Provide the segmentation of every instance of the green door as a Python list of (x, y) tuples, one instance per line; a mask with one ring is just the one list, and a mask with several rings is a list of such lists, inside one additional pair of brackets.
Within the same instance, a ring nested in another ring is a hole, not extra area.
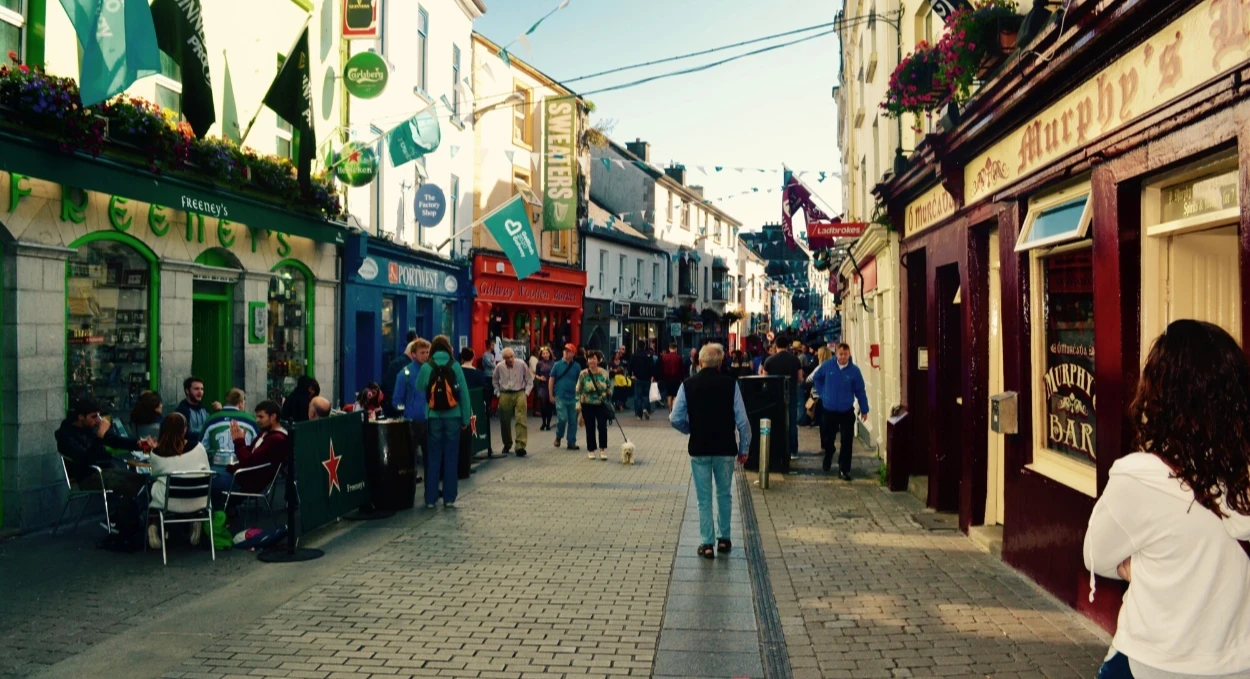
[[(227, 284), (205, 284), (197, 282), (193, 298), (192, 373), (204, 380), (205, 392), (204, 402), (223, 401), (226, 393), (231, 387), (231, 355), (230, 290)], [(212, 290), (199, 291), (200, 286), (216, 288)]]

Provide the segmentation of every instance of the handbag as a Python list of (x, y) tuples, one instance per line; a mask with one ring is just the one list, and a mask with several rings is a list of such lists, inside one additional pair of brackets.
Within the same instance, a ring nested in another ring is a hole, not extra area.
[(814, 417), (816, 404), (817, 404), (817, 399), (813, 397), (809, 397), (805, 404), (805, 409), (808, 417)]
[(660, 402), (662, 399), (659, 389), (658, 384), (653, 382), (650, 386), (649, 397), (650, 402)]
[(618, 374), (614, 376), (614, 386), (620, 388), (627, 388), (632, 386), (632, 382), (629, 377), (623, 374)]

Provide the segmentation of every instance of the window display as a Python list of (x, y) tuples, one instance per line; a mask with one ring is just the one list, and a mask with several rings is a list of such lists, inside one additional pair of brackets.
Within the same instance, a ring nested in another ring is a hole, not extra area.
[(1094, 370), (1094, 322), (1092, 252), (1088, 249), (1045, 257), (1041, 262), (1042, 274), (1045, 372), (1042, 376), (1045, 439), (1047, 448), (1089, 464), (1096, 458), (1096, 432)]
[(278, 401), (294, 387), (299, 377), (308, 373), (308, 343), (306, 318), (308, 295), (308, 284), (302, 271), (291, 266), (276, 270), (269, 287), (269, 333), (267, 398)]
[(117, 241), (96, 241), (81, 247), (67, 262), (66, 296), (67, 314), (67, 380), (70, 399), (87, 397), (96, 400), (104, 410), (125, 425), (129, 425), (129, 412), (139, 395), (150, 387), (149, 338), (149, 263), (131, 247)]

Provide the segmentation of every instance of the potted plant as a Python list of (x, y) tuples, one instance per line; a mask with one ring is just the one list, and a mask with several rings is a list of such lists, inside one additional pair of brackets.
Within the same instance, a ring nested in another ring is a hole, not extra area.
[(27, 133), (32, 132), (55, 139), (62, 151), (81, 151), (98, 156), (103, 145), (108, 123), (92, 110), (82, 106), (76, 81), (47, 74), (41, 68), (33, 68), (21, 62), (17, 53), (11, 50), (7, 55), (11, 65), (0, 63), (0, 122), (5, 122)]
[(968, 99), (974, 79), (983, 76), (1003, 59), (1014, 48), (1023, 17), (1017, 13), (1015, 0), (986, 0), (972, 9), (961, 9), (951, 16), (948, 30), (938, 44), (942, 64), (938, 79), (950, 93), (953, 100), (960, 103)]
[(948, 89), (939, 79), (941, 67), (941, 56), (938, 49), (921, 41), (915, 51), (904, 58), (890, 77), (885, 98), (881, 106), (889, 117), (898, 118), (907, 112), (917, 117), (916, 128), (920, 128), (918, 120), (921, 114), (930, 115), (948, 98)]

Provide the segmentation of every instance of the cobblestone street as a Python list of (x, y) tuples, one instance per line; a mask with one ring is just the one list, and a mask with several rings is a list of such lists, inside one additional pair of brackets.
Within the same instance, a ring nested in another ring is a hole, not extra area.
[[(922, 509), (911, 497), (886, 493), (875, 483), (877, 460), (859, 453), (852, 485), (818, 474), (815, 454), (800, 455), (798, 475), (774, 476), (771, 490), (750, 492), (759, 528), (734, 526), (735, 554), (707, 565), (693, 555), (696, 522), (684, 438), (669, 429), (662, 410), (651, 422), (621, 420), (638, 447), (638, 465), (619, 465), (619, 432), (613, 430), (611, 461), (588, 461), (584, 451), (553, 450), (549, 433), (532, 431), (529, 459), (495, 459), (481, 465), (454, 509), (416, 510), (377, 522), (341, 524), (311, 541), (328, 552), (324, 559), (297, 565), (262, 565), (247, 553), (224, 552), (213, 565), (204, 554), (182, 551), (162, 570), (156, 557), (85, 550), (59, 566), (63, 580), (20, 599), (23, 611), (6, 611), (0, 645), (20, 660), (0, 667), (0, 676), (132, 676), (204, 679), (230, 677), (474, 677), (506, 679), (635, 676), (905, 677), (909, 676), (1092, 677), (1108, 641), (1080, 616), (1056, 603), (957, 531), (927, 531), (910, 517)], [(67, 549), (52, 538), (32, 537), (3, 544), (0, 564), (31, 569), (39, 550)], [(753, 588), (745, 566), (752, 537), (761, 539), (768, 563), (751, 563), (752, 573), (767, 570), (776, 604), (771, 616), (759, 612), (774, 603)], [(780, 669), (758, 660), (770, 633), (785, 640)], [(801, 450), (815, 449), (815, 430), (803, 430)], [(725, 662), (707, 662), (708, 652), (735, 651)]]

